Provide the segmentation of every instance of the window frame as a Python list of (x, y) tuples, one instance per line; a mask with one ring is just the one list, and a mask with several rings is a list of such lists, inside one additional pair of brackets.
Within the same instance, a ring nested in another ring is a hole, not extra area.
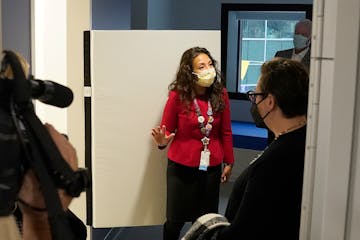
[[(307, 19), (312, 19), (312, 12), (313, 4), (222, 4), (221, 7), (221, 71), (225, 79), (225, 87), (227, 81), (226, 74), (227, 64), (227, 60), (228, 30), (228, 22), (229, 12), (234, 11), (267, 11), (271, 12), (278, 11), (304, 11)], [(236, 80), (236, 91), (228, 90), (228, 94), (230, 99), (244, 100), (248, 100), (246, 94), (238, 91), (238, 86), (239, 82)], [(241, 52), (237, 48), (237, 63), (239, 63), (240, 58), (239, 53)], [(236, 76), (238, 76), (238, 67), (237, 69)]]

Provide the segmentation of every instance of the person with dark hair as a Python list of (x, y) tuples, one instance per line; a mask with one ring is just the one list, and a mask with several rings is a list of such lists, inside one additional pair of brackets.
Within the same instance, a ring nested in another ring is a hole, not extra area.
[[(266, 125), (269, 129), (275, 133), (275, 140), (255, 159), (249, 165), (236, 180), (229, 199), (225, 214), (227, 221), (215, 215), (205, 215), (198, 219), (183, 239), (188, 240), (199, 239), (224, 240), (243, 240), (266, 239), (291, 240), (299, 240), (304, 161), (305, 152), (308, 93), (309, 80), (307, 72), (302, 64), (293, 60), (281, 58), (276, 58), (263, 64), (261, 68), (261, 74), (255, 90), (247, 93), (249, 99), (252, 103), (251, 112), (255, 122)], [(204, 234), (205, 230), (209, 233)]]
[[(164, 240), (175, 240), (179, 238), (180, 232), (185, 222), (193, 222), (200, 216), (208, 212), (218, 212), (220, 182), (225, 182), (229, 179), (234, 161), (229, 101), (227, 92), (222, 83), (220, 73), (216, 66), (216, 62), (207, 49), (199, 47), (194, 47), (185, 51), (182, 56), (175, 80), (169, 86), (169, 94), (160, 125), (152, 129), (152, 136), (159, 149), (163, 149), (170, 144), (168, 152), (167, 183), (167, 198), (166, 221), (164, 225)], [(225, 166), (222, 169), (222, 162)]]

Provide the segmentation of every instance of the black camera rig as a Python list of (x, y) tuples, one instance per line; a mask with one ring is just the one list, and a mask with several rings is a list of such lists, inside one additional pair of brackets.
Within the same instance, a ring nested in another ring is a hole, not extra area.
[[(72, 100), (72, 92), (67, 88), (49, 81), (44, 81), (38, 80), (34, 85), (34, 80), (26, 78), (23, 67), (20, 62), (18, 57), (13, 51), (4, 51), (4, 56), (2, 62), (2, 73), (5, 67), (11, 66), (13, 75), (13, 79), (9, 79), (1, 75), (0, 80), (0, 193), (0, 216), (10, 215), (16, 206), (17, 199), (17, 195), (22, 183), (23, 176), (27, 169), (31, 168), (34, 172), (39, 181), (44, 197), (50, 225), (53, 240), (62, 239), (72, 240), (79, 239), (74, 232), (69, 221), (69, 216), (68, 212), (63, 210), (59, 197), (57, 189), (62, 187), (71, 197), (76, 197), (90, 185), (90, 177), (86, 169), (80, 169), (74, 172), (63, 158), (46, 129), (35, 113), (32, 99), (36, 98), (49, 100), (60, 104), (52, 104), (62, 107), (69, 105)], [(41, 92), (33, 90), (39, 88), (36, 84), (41, 85)], [(61, 97), (68, 96), (64, 105)], [(71, 92), (71, 99), (69, 102), (69, 95)]]

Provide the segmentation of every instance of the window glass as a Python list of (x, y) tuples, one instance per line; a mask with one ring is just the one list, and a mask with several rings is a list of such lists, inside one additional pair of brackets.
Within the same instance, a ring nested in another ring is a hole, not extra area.
[[(238, 77), (238, 92), (245, 92), (255, 88), (260, 73), (259, 71), (260, 67), (264, 61), (270, 60), (278, 50), (293, 48), (293, 37), (294, 27), (297, 21), (291, 20), (267, 20), (241, 19), (240, 24), (240, 31), (241, 61), (239, 61), (239, 73), (244, 76), (244, 78)], [(242, 68), (241, 65), (245, 61), (249, 62), (248, 68)]]
[(261, 39), (251, 40), (243, 39), (242, 44), (242, 51), (241, 49), (242, 55), (242, 60), (255, 61), (261, 61), (261, 63), (264, 59), (264, 55), (265, 41)]
[(300, 19), (311, 18), (312, 5), (300, 5), (298, 6), (290, 4), (271, 5), (253, 4), (222, 4), (222, 32), (221, 36), (222, 47), (221, 66), (226, 78), (226, 86), (231, 96), (238, 96), (242, 99), (246, 99), (245, 93), (249, 90), (253, 90), (255, 87), (260, 74), (260, 68), (264, 61), (272, 59), (277, 51), (293, 48), (293, 37), (295, 25)]
[(241, 80), (241, 84), (240, 85), (241, 89), (239, 90), (242, 92), (247, 92), (248, 90), (255, 89), (258, 79), (259, 74), (260, 76), (260, 71), (261, 63), (254, 63), (250, 65), (249, 64), (247, 71), (243, 80)]
[(265, 36), (265, 21), (263, 20), (255, 20), (247, 21), (241, 20), (242, 32), (242, 36), (245, 38), (264, 38)]
[(267, 23), (267, 38), (292, 38), (296, 22), (297, 21), (285, 20), (268, 20)]

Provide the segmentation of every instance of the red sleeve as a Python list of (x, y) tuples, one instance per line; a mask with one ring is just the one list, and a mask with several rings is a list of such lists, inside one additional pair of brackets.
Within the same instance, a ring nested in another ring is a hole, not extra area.
[(164, 108), (163, 114), (160, 127), (161, 126), (165, 125), (167, 130), (167, 134), (173, 133), (176, 130), (177, 126), (177, 120), (178, 116), (177, 111), (177, 104), (179, 100), (178, 95), (175, 91), (170, 91), (169, 94), (166, 104)]
[(221, 130), (222, 136), (222, 141), (224, 153), (224, 162), (229, 164), (233, 164), (234, 162), (233, 144), (232, 135), (231, 125), (230, 106), (228, 94), (226, 89), (224, 87), (223, 94), (223, 95), (225, 103), (225, 108), (223, 112), (222, 113), (222, 132)]

